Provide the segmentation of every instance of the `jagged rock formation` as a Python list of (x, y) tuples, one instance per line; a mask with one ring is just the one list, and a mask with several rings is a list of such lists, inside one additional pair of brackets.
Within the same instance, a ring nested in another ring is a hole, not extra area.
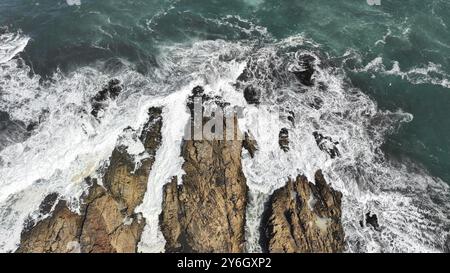
[(92, 108), (91, 113), (94, 117), (98, 118), (101, 111), (103, 111), (107, 104), (108, 99), (112, 99), (112, 100), (116, 99), (122, 90), (123, 88), (120, 83), (121, 82), (117, 79), (113, 79), (108, 82), (108, 84), (91, 99), (91, 104)]
[(258, 149), (256, 140), (255, 140), (251, 134), (246, 132), (244, 135), (243, 148), (247, 150), (252, 158), (253, 158), (255, 154)]
[[(81, 214), (77, 214), (69, 209), (65, 201), (58, 201), (51, 216), (41, 221), (23, 232), (18, 252), (135, 252), (145, 223), (140, 214), (135, 214), (134, 210), (142, 201), (147, 188), (147, 179), (154, 161), (154, 156), (161, 141), (161, 130), (162, 124), (161, 109), (151, 108), (149, 112), (149, 120), (145, 126), (140, 139), (150, 157), (141, 161), (138, 167), (135, 171), (135, 163), (126, 152), (126, 147), (118, 147), (114, 150), (104, 177), (104, 183), (105, 187), (98, 185), (96, 181), (88, 178), (85, 180), (91, 185), (88, 193), (82, 200)], [(49, 195), (41, 206), (41, 211), (48, 210), (53, 207), (52, 202), (56, 202), (57, 197)]]
[(299, 175), (295, 181), (290, 180), (284, 187), (276, 190), (270, 198), (267, 209), (263, 218), (261, 227), (262, 233), (262, 244), (265, 251), (272, 252), (300, 253), (315, 252), (342, 252), (344, 249), (344, 235), (343, 228), (341, 224), (341, 193), (331, 188), (324, 179), (321, 171), (318, 171), (315, 176), (315, 184), (307, 181), (306, 177)]
[[(241, 160), (241, 153), (243, 146), (242, 136), (238, 134), (237, 118), (234, 117), (233, 139), (217, 140), (186, 140), (183, 145), (182, 154), (185, 161), (182, 168), (185, 172), (182, 185), (177, 185), (176, 179), (165, 186), (160, 223), (161, 229), (166, 241), (166, 252), (242, 252), (244, 248), (244, 231), (247, 195), (246, 180), (242, 171)], [(224, 133), (229, 125), (224, 122)], [(207, 122), (209, 118), (204, 118), (203, 122)]]
[(312, 101), (309, 103), (307, 104), (311, 107), (317, 110), (321, 109), (323, 107), (324, 103), (324, 101), (319, 97), (314, 97)]
[(17, 252), (31, 252), (38, 253), (59, 252), (57, 253), (79, 252), (79, 229), (82, 224), (82, 220), (81, 216), (69, 210), (65, 202), (61, 201), (56, 206), (52, 216), (40, 222), (30, 230), (22, 234), (21, 243)]
[(337, 147), (339, 143), (339, 142), (333, 140), (331, 137), (325, 136), (318, 132), (313, 132), (313, 135), (320, 150), (321, 150), (329, 154), (332, 159), (333, 159), (340, 156), (340, 153)]

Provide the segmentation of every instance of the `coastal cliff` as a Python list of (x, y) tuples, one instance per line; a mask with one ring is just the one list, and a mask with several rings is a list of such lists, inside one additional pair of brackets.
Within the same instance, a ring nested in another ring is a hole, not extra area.
[[(219, 121), (224, 133), (223, 137), (185, 139), (182, 144), (181, 156), (184, 160), (182, 182), (175, 177), (163, 189), (162, 210), (159, 219), (159, 226), (166, 241), (165, 252), (196, 252), (237, 253), (245, 251), (245, 226), (248, 198), (248, 189), (241, 162), (242, 149), (247, 149), (252, 158), (258, 151), (258, 144), (249, 132), (240, 133), (235, 109), (218, 97), (207, 97), (202, 87), (195, 87), (187, 103), (187, 108), (191, 113), (191, 121), (194, 120), (194, 97), (202, 98), (201, 112), (205, 111), (205, 103), (232, 113), (231, 117), (226, 115)], [(94, 253), (117, 252), (136, 252), (146, 222), (140, 213), (135, 213), (136, 207), (141, 204), (147, 189), (148, 179), (156, 153), (161, 143), (162, 113), (161, 108), (151, 108), (148, 112), (149, 117), (140, 134), (139, 138), (149, 156), (136, 163), (127, 152), (127, 147), (118, 145), (112, 153), (108, 166), (103, 172), (102, 183), (88, 177), (84, 180), (89, 186), (89, 191), (82, 196), (80, 213), (71, 211), (66, 201), (53, 194), (47, 196), (41, 205), (42, 215), (51, 214), (48, 218), (27, 225), (22, 233), (20, 245), (16, 252), (73, 252)], [(261, 222), (261, 243), (265, 252), (342, 252), (344, 248), (344, 234), (341, 222), (341, 193), (336, 191), (324, 180), (322, 172), (318, 171), (315, 176), (315, 183), (308, 182), (304, 176), (298, 176), (296, 180), (289, 180), (285, 186), (275, 191), (271, 196)], [(280, 134), (280, 148), (289, 152), (289, 136), (287, 132)], [(200, 128), (212, 120), (211, 116), (202, 116)], [(194, 130), (195, 126), (187, 126), (187, 130)]]
[[(237, 118), (233, 117), (233, 135), (230, 140), (225, 137), (221, 140), (217, 139), (185, 140), (182, 149), (182, 155), (185, 161), (183, 167), (185, 174), (182, 178), (182, 185), (178, 185), (176, 178), (164, 187), (163, 209), (160, 218), (161, 229), (167, 242), (166, 247), (166, 252), (243, 252), (245, 239), (244, 235), (245, 217), (248, 191), (245, 177), (242, 171), (241, 156), (244, 141), (238, 130)], [(202, 96), (202, 90), (197, 88), (193, 95)], [(227, 131), (227, 125), (224, 118), (223, 122), (224, 132)], [(203, 122), (205, 123), (210, 119), (204, 118)]]
[(262, 221), (262, 244), (265, 252), (304, 253), (316, 252), (327, 253), (342, 252), (344, 249), (344, 233), (341, 222), (341, 202), (342, 194), (332, 188), (325, 180), (321, 171), (317, 171), (315, 175), (315, 183), (309, 182), (305, 176), (299, 176), (294, 180), (289, 180), (285, 186), (275, 191), (269, 200), (265, 214)]
[[(113, 152), (103, 180), (104, 186), (98, 185), (97, 181), (87, 178), (86, 183), (90, 184), (89, 192), (82, 198), (81, 215), (71, 211), (64, 200), (58, 201), (51, 216), (37, 223), (29, 229), (25, 229), (21, 237), (21, 242), (17, 252), (136, 252), (145, 221), (140, 214), (134, 214), (135, 207), (142, 202), (147, 186), (149, 173), (154, 162), (154, 156), (161, 142), (161, 129), (162, 125), (161, 108), (151, 108), (148, 113), (149, 117), (140, 138), (149, 156), (138, 163), (138, 167), (135, 171), (135, 163), (126, 151), (126, 147), (119, 146)], [(40, 205), (52, 208), (53, 203)]]

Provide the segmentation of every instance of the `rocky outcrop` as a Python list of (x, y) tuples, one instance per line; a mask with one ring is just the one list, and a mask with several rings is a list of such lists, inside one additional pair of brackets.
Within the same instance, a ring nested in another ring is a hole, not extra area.
[(82, 223), (82, 217), (69, 209), (63, 200), (56, 205), (52, 216), (38, 223), (36, 226), (22, 234), (21, 243), (17, 252), (50, 253), (48, 252), (54, 253), (55, 252), (60, 253), (79, 252), (79, 234)]
[(268, 252), (302, 253), (317, 252), (323, 252), (330, 253), (344, 251), (344, 233), (341, 221), (341, 202), (342, 194), (334, 190), (325, 181), (321, 171), (318, 171), (315, 176), (315, 184), (308, 182), (306, 177), (299, 175), (295, 181), (291, 180), (282, 188), (275, 191), (268, 202), (267, 209), (263, 218), (261, 227), (262, 233), (261, 241), (264, 249)]
[(100, 114), (104, 109), (107, 105), (107, 103), (109, 99), (113, 100), (117, 98), (123, 88), (120, 83), (121, 82), (117, 79), (111, 79), (105, 87), (94, 96), (91, 100), (91, 104), (92, 108), (91, 113), (96, 118), (100, 117)]
[(360, 223), (361, 227), (365, 227), (369, 225), (373, 227), (376, 231), (380, 231), (381, 229), (381, 228), (378, 221), (378, 216), (375, 214), (371, 214), (371, 212), (370, 211), (365, 214), (365, 221), (360, 221)]
[(254, 138), (250, 133), (246, 132), (244, 135), (243, 148), (247, 150), (252, 158), (254, 157), (256, 152), (258, 149), (256, 140)]
[(279, 145), (281, 149), (285, 152), (287, 152), (290, 150), (289, 145), (289, 132), (287, 128), (282, 128), (279, 133)]
[(104, 177), (104, 184), (112, 196), (123, 204), (128, 214), (131, 214), (138, 205), (142, 203), (143, 198), (147, 188), (148, 179), (151, 168), (154, 162), (156, 152), (162, 140), (161, 131), (162, 123), (161, 108), (151, 108), (148, 113), (149, 119), (143, 129), (143, 133), (140, 137), (140, 140), (143, 144), (146, 152), (151, 156), (142, 160), (139, 167), (135, 171), (135, 162), (131, 161), (124, 147), (120, 147), (114, 150), (112, 155), (112, 159)]
[(322, 108), (324, 104), (324, 101), (319, 97), (314, 97), (310, 103), (308, 103), (309, 106), (314, 109), (318, 110)]
[(244, 97), (248, 104), (253, 104), (257, 105), (260, 103), (261, 91), (251, 85), (248, 85), (244, 90)]
[[(242, 171), (241, 160), (241, 153), (243, 146), (242, 136), (239, 135), (236, 116), (234, 118), (233, 138), (229, 140), (225, 134), (224, 139), (200, 140), (187, 140), (183, 143), (182, 154), (185, 161), (183, 167), (185, 174), (181, 185), (178, 185), (176, 178), (164, 187), (164, 192), (160, 224), (162, 232), (166, 240), (166, 252), (242, 252), (244, 248), (244, 232), (247, 192), (246, 180)], [(202, 122), (207, 123), (209, 118), (204, 118)], [(224, 118), (224, 133), (227, 125)]]
[[(150, 157), (142, 160), (136, 170), (134, 160), (127, 154), (126, 147), (117, 147), (113, 152), (103, 180), (104, 186), (97, 185), (97, 181), (87, 178), (86, 181), (90, 186), (89, 192), (82, 199), (81, 213), (77, 214), (69, 209), (65, 201), (58, 202), (51, 216), (24, 230), (18, 252), (97, 252), (136, 252), (138, 244), (145, 222), (141, 215), (134, 213), (135, 208), (141, 203), (147, 188), (148, 176), (154, 161), (154, 157), (161, 141), (161, 130), (162, 124), (161, 109), (151, 108), (149, 112), (149, 119), (140, 138), (146, 150)], [(52, 203), (58, 197), (53, 194), (48, 196), (41, 205), (41, 210), (48, 210), (53, 207)]]
[(339, 142), (333, 140), (331, 137), (325, 136), (318, 132), (313, 132), (313, 135), (316, 141), (316, 143), (320, 150), (327, 153), (333, 159), (340, 156), (340, 153), (337, 147), (339, 143)]
[(298, 66), (291, 70), (291, 71), (295, 76), (298, 80), (300, 82), (304, 85), (307, 86), (312, 86), (314, 85), (314, 81), (313, 76), (315, 71), (314, 67), (314, 63), (316, 60), (314, 56), (307, 54), (299, 54), (301, 55), (297, 56), (298, 60)]

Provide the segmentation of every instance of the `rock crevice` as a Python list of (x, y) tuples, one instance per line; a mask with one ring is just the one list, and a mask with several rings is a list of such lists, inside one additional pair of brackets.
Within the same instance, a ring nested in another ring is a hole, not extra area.
[[(36, 252), (40, 253), (57, 252), (82, 252), (86, 253), (97, 252), (136, 252), (138, 243), (146, 221), (138, 214), (134, 213), (135, 208), (141, 203), (147, 189), (148, 177), (157, 150), (161, 141), (161, 130), (162, 124), (161, 109), (152, 107), (149, 111), (149, 118), (140, 138), (149, 157), (142, 160), (136, 170), (134, 161), (126, 151), (126, 147), (117, 147), (113, 152), (103, 178), (103, 186), (98, 185), (96, 180), (88, 178), (86, 180), (90, 187), (88, 192), (82, 199), (81, 214), (72, 212), (65, 201), (61, 200), (57, 203), (51, 216), (37, 223), (22, 233), (20, 246), (16, 252)], [(41, 208), (48, 209), (51, 200), (55, 201), (54, 194), (45, 199)]]
[(344, 249), (344, 233), (341, 221), (341, 202), (342, 194), (334, 190), (326, 182), (320, 170), (315, 174), (315, 183), (308, 182), (307, 178), (303, 176), (298, 176), (296, 180), (289, 180), (285, 186), (275, 191), (269, 200), (265, 214), (262, 220), (261, 231), (261, 241), (263, 248), (266, 252), (301, 253), (319, 252), (326, 253), (342, 252)]
[[(231, 140), (226, 136), (221, 140), (217, 139), (207, 140), (185, 140), (182, 149), (182, 156), (185, 161), (182, 167), (185, 173), (182, 178), (182, 185), (178, 185), (176, 178), (164, 187), (162, 210), (160, 217), (160, 226), (167, 243), (166, 252), (242, 252), (244, 248), (244, 233), (247, 192), (246, 180), (242, 171), (241, 160), (241, 152), (244, 144), (243, 137), (239, 135), (236, 116), (234, 117), (233, 136)], [(228, 131), (226, 122), (224, 117), (223, 124), (224, 132)], [(207, 123), (209, 118), (203, 118), (203, 124)]]

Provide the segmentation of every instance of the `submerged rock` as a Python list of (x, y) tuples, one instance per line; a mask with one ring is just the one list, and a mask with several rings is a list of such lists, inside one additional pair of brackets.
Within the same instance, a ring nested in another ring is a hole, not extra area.
[(329, 154), (332, 159), (333, 159), (340, 156), (340, 152), (336, 146), (337, 145), (340, 143), (333, 140), (331, 137), (325, 136), (320, 133), (316, 132), (313, 132), (313, 136), (314, 136), (319, 149)]
[(279, 145), (281, 149), (285, 152), (288, 152), (290, 148), (289, 147), (289, 132), (287, 128), (283, 128), (280, 130), (279, 137)]
[(99, 113), (104, 110), (104, 109), (107, 105), (107, 101), (110, 99), (115, 100), (123, 89), (120, 82), (118, 79), (113, 79), (108, 82), (108, 84), (91, 99), (91, 103), (92, 109), (91, 114), (95, 117), (99, 118)]
[(303, 54), (299, 56), (298, 57), (298, 64), (295, 68), (291, 69), (291, 71), (295, 76), (303, 85), (308, 86), (313, 86), (314, 84), (313, 75), (315, 71), (314, 68), (314, 62), (316, 61), (315, 57), (308, 54)]
[(264, 250), (268, 252), (302, 253), (313, 252), (324, 252), (331, 253), (344, 251), (344, 233), (341, 221), (341, 202), (342, 194), (334, 190), (326, 182), (321, 171), (317, 171), (315, 177), (315, 184), (308, 182), (306, 177), (299, 175), (295, 181), (291, 180), (282, 188), (276, 190), (270, 198), (262, 221), (261, 230), (261, 242)]
[(292, 111), (288, 111), (288, 113), (287, 120), (293, 125), (291, 126), (295, 126), (295, 113)]
[(324, 101), (319, 97), (314, 97), (314, 98), (308, 105), (312, 108), (316, 110), (318, 110), (322, 108), (324, 104)]
[(58, 194), (56, 193), (49, 193), (51, 194), (47, 195), (41, 203), (39, 208), (40, 214), (44, 215), (50, 213), (53, 208), (53, 207), (58, 199)]
[(374, 229), (378, 231), (380, 230), (380, 226), (378, 222), (378, 218), (376, 214), (371, 214), (371, 212), (367, 212), (369, 213), (366, 213), (365, 218), (366, 225), (371, 225)]
[(21, 242), (17, 252), (38, 253), (67, 253), (74, 252), (73, 245), (79, 243), (79, 236), (81, 229), (83, 218), (69, 209), (65, 201), (60, 201), (56, 206), (51, 217), (43, 220), (30, 230), (22, 234)]
[[(71, 211), (65, 201), (59, 201), (51, 216), (39, 222), (22, 233), (20, 245), (17, 252), (121, 252), (136, 252), (138, 244), (145, 222), (141, 215), (133, 213), (136, 207), (142, 202), (147, 186), (149, 173), (153, 164), (156, 152), (161, 142), (161, 130), (162, 124), (161, 109), (152, 107), (149, 111), (149, 119), (144, 128), (140, 138), (146, 150), (150, 157), (142, 160), (136, 170), (134, 162), (124, 147), (118, 147), (114, 150), (104, 177), (104, 187), (98, 185), (95, 180), (85, 179), (91, 186), (86, 196), (82, 198), (81, 215)], [(52, 194), (45, 198), (41, 206), (41, 210), (47, 211), (58, 198)]]
[[(166, 240), (166, 252), (242, 252), (244, 248), (244, 231), (247, 197), (246, 179), (242, 171), (241, 158), (241, 153), (243, 146), (243, 140), (238, 131), (237, 117), (234, 117), (234, 139), (215, 140), (187, 140), (183, 143), (182, 154), (185, 161), (182, 167), (185, 173), (182, 178), (182, 184), (178, 186), (176, 178), (164, 187), (162, 210), (160, 217), (160, 224), (162, 232)], [(224, 132), (227, 125), (224, 120)], [(204, 118), (203, 122), (207, 122), (208, 118)]]
[(258, 105), (260, 102), (261, 93), (260, 90), (251, 85), (248, 85), (244, 90), (244, 97), (248, 104), (253, 104)]

